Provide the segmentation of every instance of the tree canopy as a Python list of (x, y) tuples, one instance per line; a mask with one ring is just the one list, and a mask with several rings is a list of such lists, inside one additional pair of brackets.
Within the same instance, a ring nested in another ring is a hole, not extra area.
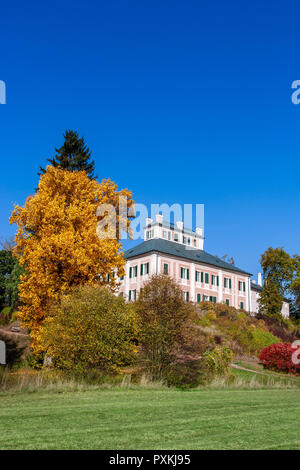
[[(72, 172), (48, 165), (45, 174), (41, 176), (38, 189), (34, 196), (29, 197), (23, 207), (16, 206), (10, 219), (10, 223), (16, 223), (18, 227), (15, 252), (19, 259), (21, 265), (26, 267), (25, 274), (21, 277), (20, 292), (21, 306), (19, 310), (19, 317), (30, 330), (35, 351), (39, 351), (39, 329), (48, 313), (50, 304), (58, 300), (73, 287), (81, 284), (108, 285), (114, 290), (117, 281), (115, 275), (121, 277), (124, 273), (124, 260), (121, 250), (121, 243), (117, 232), (117, 237), (99, 239), (96, 230), (99, 219), (95, 212), (100, 203), (113, 205), (116, 209), (117, 223), (122, 223), (123, 229), (129, 232), (130, 217), (128, 213), (133, 203), (131, 192), (126, 189), (118, 190), (116, 184), (109, 180), (104, 180), (100, 183), (95, 180), (90, 180), (86, 172), (82, 171)], [(119, 197), (127, 198), (127, 208), (125, 213), (119, 214)]]
[[(63, 144), (60, 148), (55, 148), (56, 155), (52, 158), (46, 160), (55, 168), (59, 167), (66, 170), (73, 171), (85, 171), (88, 175), (90, 179), (94, 179), (95, 164), (94, 160), (91, 160), (91, 153), (84, 140), (84, 137), (79, 137), (79, 135), (76, 131), (70, 130), (66, 130), (63, 135), (65, 140)], [(46, 170), (40, 166), (40, 175), (44, 174)]]
[(285, 297), (289, 297), (292, 304), (295, 303), (299, 306), (300, 300), (300, 257), (296, 255), (292, 256), (287, 253), (283, 248), (275, 248), (269, 247), (262, 255), (260, 261), (263, 270), (264, 286), (259, 301), (260, 305), (260, 309), (263, 313), (272, 314), (270, 315), (280, 314), (283, 302)]

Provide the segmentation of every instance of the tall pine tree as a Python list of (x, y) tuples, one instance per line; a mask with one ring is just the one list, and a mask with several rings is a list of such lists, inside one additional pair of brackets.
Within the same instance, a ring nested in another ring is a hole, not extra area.
[[(54, 167), (59, 167), (71, 171), (85, 171), (91, 180), (96, 178), (95, 174), (94, 176), (95, 164), (94, 160), (90, 160), (91, 156), (91, 153), (89, 149), (86, 145), (83, 137), (80, 138), (78, 133), (76, 131), (66, 130), (63, 136), (65, 140), (64, 144), (59, 149), (55, 148), (56, 154), (54, 157), (46, 160)], [(40, 166), (40, 171), (39, 176), (45, 173), (45, 169)]]

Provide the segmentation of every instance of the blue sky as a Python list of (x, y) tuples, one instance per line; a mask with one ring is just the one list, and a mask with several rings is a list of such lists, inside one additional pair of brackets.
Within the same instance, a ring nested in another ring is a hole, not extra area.
[(0, 78), (7, 84), (7, 105), (0, 105), (0, 151), (2, 176), (0, 186), (0, 237), (14, 233), (15, 228), (9, 226), (8, 219), (14, 202), (22, 204), (37, 185), (37, 171), (62, 143), (62, 133), (66, 128), (76, 129), (86, 140), (95, 158), (99, 178), (111, 177), (121, 187), (128, 187), (133, 191), (135, 200), (141, 203), (205, 203), (205, 249), (213, 254), (234, 256), (237, 265), (254, 273), (259, 270), (259, 255), (270, 246), (282, 246), (291, 253), (299, 252), (299, 233), (300, 107), (291, 103), (291, 83), (300, 78), (299, 44), (300, 38), (299, 18), (300, 8), (296, 1), (217, 1), (213, 2), (195, 1), (57, 1), (48, 2), (7, 2), (1, 6), (0, 29), (1, 49)]

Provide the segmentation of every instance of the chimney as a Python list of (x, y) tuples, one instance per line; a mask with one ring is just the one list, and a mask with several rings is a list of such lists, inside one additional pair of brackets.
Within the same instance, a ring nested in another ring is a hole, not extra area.
[(177, 221), (176, 224), (178, 230), (182, 231), (183, 229), (183, 222), (181, 221)]
[(156, 222), (160, 224), (164, 223), (163, 222), (163, 215), (161, 214), (156, 214)]
[(203, 236), (203, 231), (204, 233), (203, 228), (199, 227), (196, 227), (196, 231), (197, 235), (201, 236), (202, 238)]
[(262, 273), (259, 272), (258, 275), (258, 285), (261, 286), (262, 286)]
[(152, 224), (153, 222), (152, 218), (146, 218), (145, 223), (146, 221), (146, 227)]

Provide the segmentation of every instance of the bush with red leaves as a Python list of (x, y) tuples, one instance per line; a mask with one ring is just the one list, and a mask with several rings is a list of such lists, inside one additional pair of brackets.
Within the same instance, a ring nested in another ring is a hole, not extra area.
[(300, 375), (300, 346), (294, 346), (289, 343), (276, 343), (263, 349), (259, 357), (260, 362), (264, 365), (264, 367), (269, 369)]

